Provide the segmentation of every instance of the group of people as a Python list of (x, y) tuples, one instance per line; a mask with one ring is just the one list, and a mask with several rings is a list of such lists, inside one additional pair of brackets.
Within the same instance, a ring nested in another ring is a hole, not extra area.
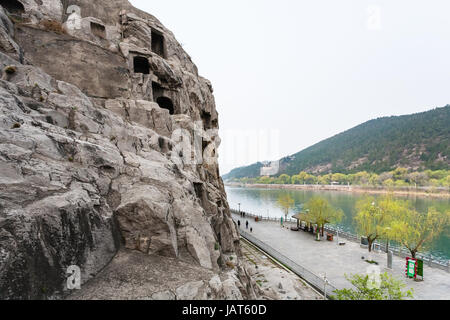
[[(249, 227), (249, 223), (247, 219), (246, 224), (246, 228), (248, 231)], [(238, 220), (238, 226), (240, 229), (241, 225), (241, 221), (239, 220)], [(253, 232), (253, 228), (251, 227), (250, 226), (250, 230), (251, 234)]]

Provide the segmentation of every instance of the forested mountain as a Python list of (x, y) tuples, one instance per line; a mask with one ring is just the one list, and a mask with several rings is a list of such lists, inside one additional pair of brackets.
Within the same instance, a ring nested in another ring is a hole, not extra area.
[[(378, 173), (386, 172), (401, 167), (416, 171), (450, 169), (450, 105), (429, 111), (410, 115), (387, 117), (372, 120), (314, 145), (298, 153), (280, 160), (280, 174), (295, 175), (302, 171), (314, 174), (339, 173), (353, 173), (363, 171)], [(247, 167), (236, 168), (226, 175), (223, 179), (250, 177), (259, 177), (262, 163), (258, 163)]]

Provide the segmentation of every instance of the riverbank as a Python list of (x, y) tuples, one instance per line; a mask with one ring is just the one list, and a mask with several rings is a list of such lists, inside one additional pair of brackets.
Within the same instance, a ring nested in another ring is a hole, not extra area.
[[(362, 248), (358, 243), (339, 238), (340, 242), (344, 240), (345, 245), (339, 246), (337, 237), (332, 241), (316, 241), (312, 234), (300, 231), (296, 232), (289, 229), (290, 224), (286, 224), (283, 229), (278, 222), (270, 221), (255, 222), (251, 219), (248, 219), (253, 230), (251, 235), (274, 249), (294, 262), (313, 272), (319, 277), (326, 276), (330, 283), (339, 289), (352, 287), (344, 275), (357, 274), (366, 274), (374, 266), (366, 262), (366, 260), (373, 260), (377, 262), (381, 273), (387, 272), (403, 282), (407, 288), (414, 288), (414, 299), (421, 300), (450, 300), (450, 278), (448, 272), (437, 268), (431, 268), (428, 264), (424, 264), (424, 281), (416, 281), (405, 278), (405, 259), (397, 256), (393, 256), (393, 265), (392, 269), (387, 268), (387, 255), (379, 251), (368, 253), (367, 249)], [(232, 214), (234, 221), (243, 220), (240, 215)]]
[(253, 184), (231, 183), (224, 184), (229, 187), (237, 187), (259, 189), (268, 189), (291, 190), (301, 190), (324, 191), (328, 191), (369, 194), (392, 194), (400, 196), (411, 196), (411, 195), (423, 197), (450, 198), (450, 194), (449, 190), (445, 190), (428, 187), (402, 189), (388, 188), (384, 188), (357, 186), (327, 185), (278, 185), (274, 184), (270, 185), (264, 184)]

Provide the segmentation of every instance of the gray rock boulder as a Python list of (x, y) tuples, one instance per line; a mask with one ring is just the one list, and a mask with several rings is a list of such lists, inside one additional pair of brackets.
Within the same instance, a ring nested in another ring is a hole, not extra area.
[[(153, 16), (135, 9), (126, 1), (69, 1), (49, 0), (38, 6), (34, 0), (12, 0), (10, 8), (0, 8), (0, 68), (2, 75), (0, 82), (0, 299), (36, 299), (61, 298), (67, 295), (67, 268), (75, 265), (81, 269), (81, 279), (83, 287), (114, 259), (120, 248), (164, 259), (175, 259), (211, 272), (209, 279), (205, 279), (195, 298), (208, 298), (215, 296), (245, 298), (253, 295), (249, 278), (244, 269), (238, 266), (231, 281), (213, 281), (214, 290), (207, 284), (212, 275), (224, 272), (224, 256), (239, 254), (239, 235), (231, 217), (217, 163), (218, 119), (211, 83), (198, 75), (196, 67), (171, 33)], [(192, 281), (187, 280), (186, 288), (181, 282), (168, 293), (162, 286), (148, 295), (143, 288), (141, 298), (182, 297), (191, 298)], [(183, 279), (183, 273), (174, 275)]]

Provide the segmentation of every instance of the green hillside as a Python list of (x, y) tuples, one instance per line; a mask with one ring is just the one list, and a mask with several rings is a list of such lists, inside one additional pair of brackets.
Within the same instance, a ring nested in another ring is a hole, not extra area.
[[(323, 141), (296, 154), (282, 159), (280, 163), (281, 169), (280, 174), (295, 175), (302, 171), (314, 174), (341, 173), (347, 174), (364, 171), (378, 173), (391, 171), (398, 167), (406, 168), (415, 171), (450, 169), (450, 105), (430, 111), (416, 114), (394, 117), (385, 117), (370, 121)], [(262, 164), (258, 163), (247, 167), (238, 168), (225, 175), (224, 179), (242, 178), (247, 177), (251, 178), (258, 177)]]

